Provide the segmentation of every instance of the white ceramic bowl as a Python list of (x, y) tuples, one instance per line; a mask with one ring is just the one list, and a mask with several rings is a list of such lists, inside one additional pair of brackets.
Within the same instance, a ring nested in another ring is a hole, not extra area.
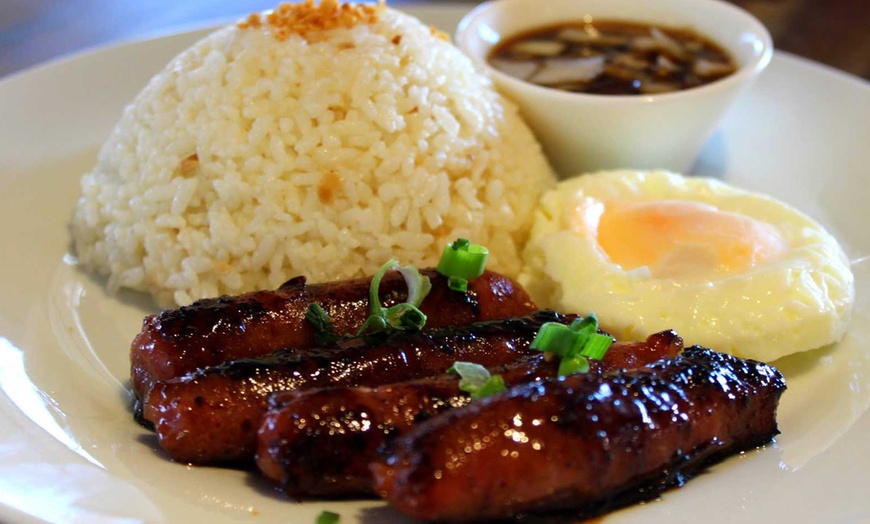
[[(518, 104), (523, 115), (538, 137), (556, 170), (564, 177), (601, 169), (631, 168), (646, 169), (660, 168), (687, 173), (719, 120), (738, 95), (768, 64), (773, 52), (771, 37), (763, 24), (742, 9), (718, 0), (493, 0), (480, 5), (465, 16), (458, 27), (456, 40), (459, 47), (490, 74), (499, 89)], [(488, 65), (486, 58), (493, 47), (506, 38), (539, 27), (583, 20), (587, 16), (602, 20), (619, 20), (690, 29), (709, 38), (730, 52), (739, 67), (735, 73), (709, 84), (677, 92), (652, 95), (605, 95), (574, 93), (541, 87), (507, 75)]]

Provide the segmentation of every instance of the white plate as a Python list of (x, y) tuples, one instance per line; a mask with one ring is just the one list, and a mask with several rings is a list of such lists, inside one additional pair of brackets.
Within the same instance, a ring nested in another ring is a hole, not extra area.
[[(51, 521), (56, 522), (310, 522), (324, 508), (342, 513), (342, 522), (402, 522), (400, 516), (374, 502), (292, 504), (254, 475), (240, 471), (188, 467), (171, 462), (157, 450), (154, 438), (132, 421), (128, 405), (128, 345), (152, 305), (136, 294), (107, 297), (101, 281), (90, 278), (71, 263), (66, 226), (79, 191), (78, 178), (94, 161), (96, 148), (106, 137), (124, 105), (169, 58), (204, 34), (196, 32), (119, 46), (81, 55), (0, 81), (0, 387), (0, 517), (3, 522)], [(870, 120), (870, 87), (858, 79), (779, 53), (766, 73), (740, 101), (709, 144), (695, 172), (722, 177), (738, 185), (770, 193), (802, 209), (824, 224), (841, 240), (855, 267), (859, 305), (851, 328), (842, 344), (778, 362), (790, 382), (778, 416), (782, 432), (775, 445), (727, 461), (655, 502), (622, 510), (605, 517), (606, 522), (829, 522), (870, 521), (870, 459), (864, 436), (870, 433), (870, 246), (867, 124)], [(465, 10), (461, 6), (408, 9), (435, 26), (451, 30)]]

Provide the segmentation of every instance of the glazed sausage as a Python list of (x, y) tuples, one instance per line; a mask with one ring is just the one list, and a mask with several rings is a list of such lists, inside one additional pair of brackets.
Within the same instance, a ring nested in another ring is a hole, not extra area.
[(143, 407), (143, 418), (154, 425), (161, 446), (177, 461), (195, 463), (214, 463), (252, 460), (256, 447), (256, 433), (272, 392), (336, 385), (356, 385), (373, 386), (425, 377), (443, 373), (457, 360), (473, 362), (488, 366), (505, 364), (529, 353), (528, 347), (542, 324), (546, 322), (570, 323), (577, 316), (546, 312), (538, 312), (528, 316), (391, 336), (343, 340), (338, 349), (279, 352), (255, 359), (243, 359), (204, 369), (183, 376), (155, 383), (147, 395)]
[[(373, 388), (361, 387), (336, 387), (277, 393), (272, 398), (258, 434), (257, 465), (265, 475), (282, 485), (290, 496), (297, 497), (334, 498), (356, 496), (369, 496), (374, 494), (369, 464), (388, 440), (405, 433), (418, 423), (451, 409), (465, 405), (470, 401), (469, 395), (459, 389), (458, 377), (450, 374)], [(615, 343), (600, 362), (594, 361), (589, 373), (599, 373), (622, 368), (639, 367), (664, 358), (672, 358), (682, 350), (682, 341), (672, 330), (652, 335), (645, 341), (632, 343)], [(524, 357), (512, 363), (491, 369), (491, 373), (501, 375), (508, 386), (557, 376), (558, 362), (539, 353)]]
[(573, 511), (589, 516), (638, 499), (653, 497), (671, 485), (679, 484), (710, 461), (769, 442), (778, 432), (775, 415), (779, 399), (786, 386), (782, 375), (771, 366), (698, 348), (690, 348), (673, 359), (660, 361), (642, 369), (599, 376), (581, 375), (526, 384), (442, 414), (416, 426), (410, 432), (391, 441), (390, 452), (371, 465), (377, 491), (394, 507), (411, 518), (429, 521), (470, 521), (505, 518), (528, 512)]
[[(369, 278), (308, 285), (304, 277), (297, 277), (273, 291), (259, 291), (238, 296), (199, 300), (188, 306), (144, 318), (142, 329), (131, 344), (131, 374), (134, 391), (140, 399), (154, 382), (180, 376), (191, 371), (236, 359), (257, 357), (284, 348), (306, 349), (318, 346), (313, 327), (305, 318), (305, 313), (312, 301), (320, 304), (333, 320), (337, 334), (356, 333), (369, 314)], [(432, 289), (420, 306), (427, 317), (426, 329), (525, 315), (537, 309), (521, 286), (505, 276), (488, 271), (470, 282), (465, 293), (449, 290), (446, 278), (431, 269), (420, 272), (430, 278)], [(382, 303), (390, 305), (407, 300), (407, 288), (399, 273), (392, 271), (385, 275), (379, 288)]]

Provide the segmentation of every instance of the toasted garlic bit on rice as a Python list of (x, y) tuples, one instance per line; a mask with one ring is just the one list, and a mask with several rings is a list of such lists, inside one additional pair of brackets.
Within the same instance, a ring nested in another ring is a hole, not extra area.
[[(514, 276), (519, 270), (519, 249), (527, 238), (534, 206), (541, 192), (555, 181), (538, 144), (511, 103), (498, 96), (492, 86), (453, 45), (414, 18), (379, 5), (360, 7), (326, 1), (284, 6), (213, 33), (176, 57), (130, 104), (100, 152), (96, 166), (82, 178), (82, 193), (71, 224), (76, 252), (85, 268), (107, 275), (110, 289), (126, 287), (151, 293), (161, 307), (188, 303), (198, 298), (276, 286), (297, 274), (319, 281), (371, 274), (390, 257), (419, 267), (436, 263), (443, 245), (461, 235), (491, 248), (491, 267)], [(289, 31), (281, 41), (277, 29)]]
[(314, 34), (338, 28), (351, 28), (356, 25), (376, 23), (386, 9), (385, 0), (380, 0), (378, 5), (341, 3), (336, 0), (321, 0), (318, 7), (313, 0), (306, 0), (301, 3), (282, 3), (274, 10), (264, 14), (254, 13), (238, 25), (241, 29), (266, 27), (280, 41), (286, 40), (291, 35), (298, 35), (309, 39)]

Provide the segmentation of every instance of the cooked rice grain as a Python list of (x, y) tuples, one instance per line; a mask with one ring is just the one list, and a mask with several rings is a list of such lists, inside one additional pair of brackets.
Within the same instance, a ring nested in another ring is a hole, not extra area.
[(273, 287), (298, 274), (319, 281), (370, 274), (389, 258), (420, 266), (435, 264), (444, 244), (462, 235), (491, 248), (491, 267), (514, 276), (519, 271), (519, 252), (527, 237), (535, 201), (555, 179), (537, 143), (512, 104), (500, 97), (459, 51), (412, 17), (387, 8), (375, 22), (333, 29), (307, 40), (295, 34), (280, 42), (265, 26), (249, 27), (230, 26), (214, 33), (176, 57), (130, 104), (100, 152), (96, 167), (82, 178), (82, 193), (71, 223), (77, 256), (84, 267), (108, 276), (109, 289), (128, 288), (149, 292), (162, 307), (188, 303), (199, 298)]

